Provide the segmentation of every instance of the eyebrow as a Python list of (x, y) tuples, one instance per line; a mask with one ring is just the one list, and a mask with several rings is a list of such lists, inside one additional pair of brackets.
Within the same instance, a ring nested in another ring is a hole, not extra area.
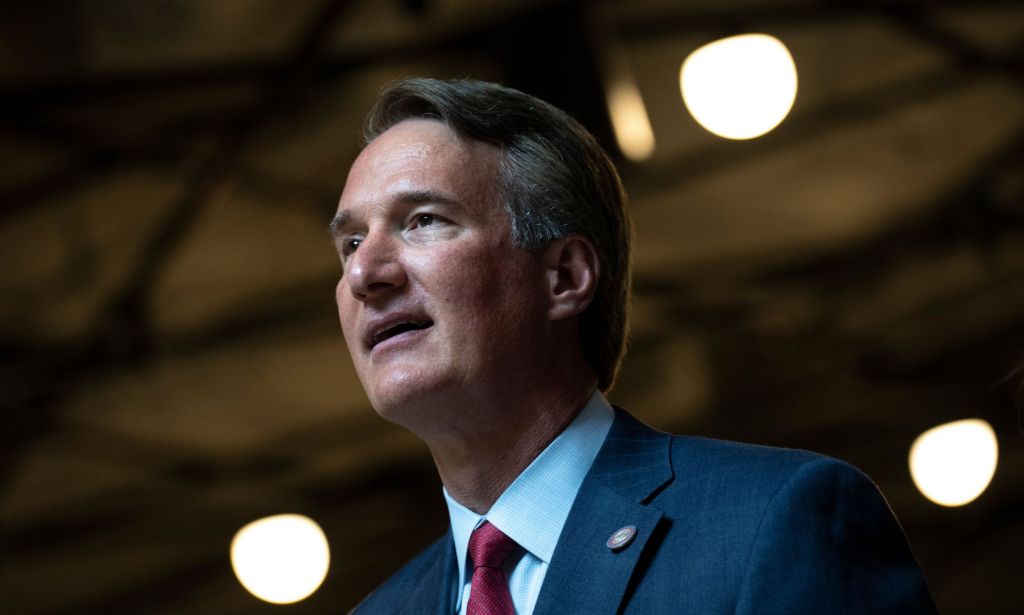
[(347, 225), (351, 217), (350, 211), (342, 211), (333, 217), (328, 226), (329, 233), (333, 235), (338, 233), (340, 229)]
[[(398, 193), (391, 201), (397, 204), (415, 204), (431, 202), (447, 205), (461, 206), (461, 202), (449, 195), (441, 192), (430, 190), (415, 190)], [(328, 229), (329, 233), (336, 234), (344, 228), (352, 219), (351, 211), (345, 210), (336, 214), (329, 224)]]

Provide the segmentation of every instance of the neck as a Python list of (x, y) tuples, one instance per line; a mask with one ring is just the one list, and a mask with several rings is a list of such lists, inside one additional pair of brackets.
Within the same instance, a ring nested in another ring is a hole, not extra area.
[(596, 386), (596, 379), (588, 376), (553, 394), (536, 392), (518, 399), (507, 399), (493, 404), (485, 411), (478, 407), (466, 409), (460, 416), (492, 418), (488, 420), (466, 421), (458, 432), (435, 438), (427, 442), (444, 485), (451, 497), (474, 512), (484, 514), (515, 479), (572, 421), (585, 405)]

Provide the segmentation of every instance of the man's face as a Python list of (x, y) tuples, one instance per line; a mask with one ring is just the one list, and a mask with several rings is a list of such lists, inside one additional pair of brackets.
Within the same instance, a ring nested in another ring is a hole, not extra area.
[(545, 280), (539, 256), (511, 245), (509, 219), (496, 194), (498, 150), (488, 144), (462, 141), (440, 122), (419, 118), (398, 123), (368, 145), (351, 168), (334, 223), (335, 241), (345, 269), (335, 291), (340, 321), (356, 370), (373, 406), (384, 417), (411, 428), (428, 429), (439, 417), (426, 408), (455, 408), (462, 403), (476, 403), (502, 393), (534, 360), (547, 323)]

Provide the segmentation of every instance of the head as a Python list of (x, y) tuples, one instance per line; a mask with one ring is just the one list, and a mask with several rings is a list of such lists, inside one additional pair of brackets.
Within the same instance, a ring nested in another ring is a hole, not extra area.
[[(623, 346), (629, 283), (629, 233), (621, 186), (613, 167), (589, 134), (565, 114), (521, 93), (485, 83), (413, 80), (396, 83), (384, 92), (367, 120), (367, 145), (352, 166), (332, 227), (345, 269), (336, 292), (341, 323), (360, 378), (377, 412), (425, 436), (430, 428), (446, 436), (444, 416), (465, 406), (494, 407), (494, 400), (526, 400), (525, 395), (576, 396), (611, 385)], [(482, 428), (496, 424), (480, 412), (471, 414)], [(506, 408), (499, 417), (506, 421), (515, 410)], [(456, 423), (466, 426), (465, 412)]]
[(441, 122), (463, 141), (489, 144), (498, 150), (495, 192), (510, 221), (510, 240), (515, 247), (537, 251), (555, 241), (573, 236), (585, 237), (595, 248), (599, 264), (599, 275), (593, 299), (578, 320), (580, 342), (585, 359), (596, 374), (599, 388), (605, 392), (613, 385), (626, 342), (631, 281), (631, 228), (624, 191), (615, 167), (590, 133), (568, 114), (527, 94), (491, 83), (468, 80), (443, 81), (428, 79), (406, 79), (386, 86), (368, 115), (364, 135), (368, 144), (402, 121), (423, 117)]

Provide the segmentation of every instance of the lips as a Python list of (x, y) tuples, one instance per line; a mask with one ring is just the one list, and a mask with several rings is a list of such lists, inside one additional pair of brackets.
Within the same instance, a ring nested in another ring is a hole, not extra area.
[(366, 329), (367, 333), (365, 337), (367, 347), (372, 350), (377, 345), (389, 339), (411, 331), (422, 330), (430, 327), (434, 324), (432, 320), (423, 317), (399, 314), (395, 314), (372, 322)]

